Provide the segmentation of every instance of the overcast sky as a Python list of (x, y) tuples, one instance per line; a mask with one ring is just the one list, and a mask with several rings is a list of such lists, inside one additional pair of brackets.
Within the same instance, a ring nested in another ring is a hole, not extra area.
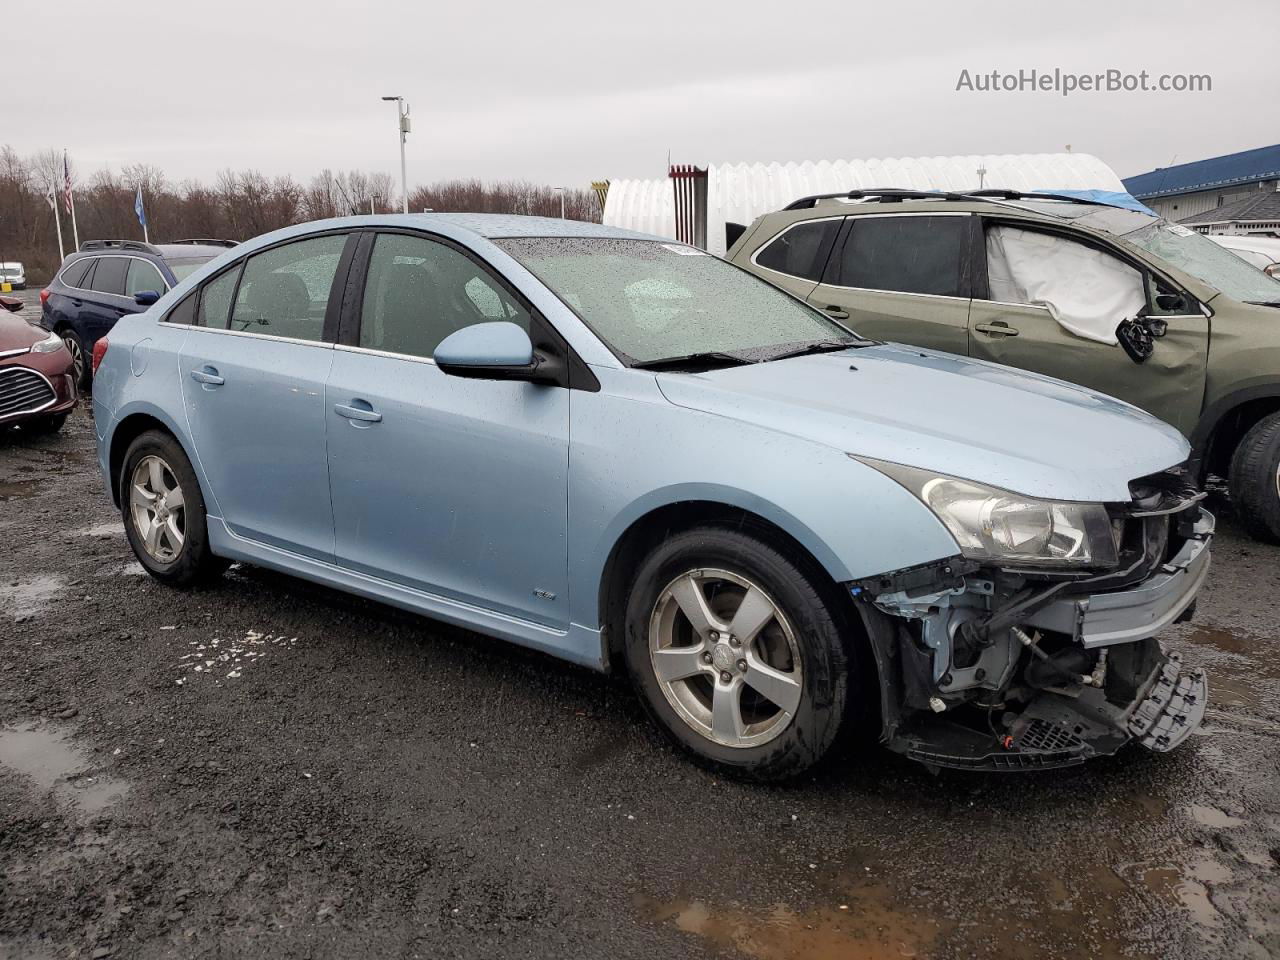
[[(586, 186), (592, 178), (662, 177), (669, 151), (674, 162), (829, 159), (1074, 150), (1099, 155), (1123, 177), (1160, 166), (1279, 142), (1280, 18), (1272, 0), (1049, 2), (916, 2), (901, 0), (698, 3), (451, 0), (280, 3), (275, 0), (159, 3), (5, 0), (0, 138), (22, 153), (67, 146), (81, 174), (134, 162), (156, 165), (174, 182), (248, 167), (305, 180), (322, 168), (399, 171), (394, 111), (379, 95), (400, 93), (412, 103), (409, 184), (467, 176)], [(1212, 93), (957, 93), (959, 73), (1056, 68), (1081, 73), (1106, 70), (1210, 74)]]

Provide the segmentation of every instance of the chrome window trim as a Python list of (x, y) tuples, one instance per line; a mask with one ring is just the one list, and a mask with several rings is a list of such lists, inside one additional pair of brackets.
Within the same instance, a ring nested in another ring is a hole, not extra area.
[(53, 395), (51, 399), (41, 406), (24, 410), (14, 411), (0, 416), (0, 420), (7, 420), (14, 417), (25, 416), (37, 413), (56, 404), (58, 400), (56, 390), (49, 378), (39, 371), (29, 367), (18, 365), (7, 369), (20, 369), (35, 375), (45, 382)]
[(800, 226), (829, 221), (844, 220), (845, 214), (802, 219), (788, 225), (757, 247), (749, 259), (749, 263), (754, 267), (777, 275), (804, 282), (820, 284), (820, 279), (816, 281), (808, 278), (788, 273), (759, 264), (757, 259), (760, 254), (788, 232)]
[(336, 344), (335, 349), (345, 352), (358, 353), (398, 360), (403, 360), (435, 366), (437, 365), (433, 358), (411, 355), (348, 344)]
[[(819, 283), (819, 288), (850, 291), (861, 293), (877, 293), (908, 297), (922, 298), (930, 300), (942, 300), (960, 302), (969, 302), (977, 298), (949, 295), (917, 293), (917, 292), (854, 287)], [(847, 219), (927, 217), (972, 217), (974, 213), (966, 211), (924, 211), (894, 212), (870, 212), (858, 214), (846, 214)]]
[(926, 294), (904, 291), (851, 287), (832, 284), (824, 284), (820, 283), (816, 289), (849, 291), (860, 293), (877, 293), (905, 297), (920, 298), (930, 300), (943, 300), (967, 303), (974, 298), (935, 294)]
[(55, 279), (60, 281), (68, 289), (106, 296), (112, 296), (134, 302), (134, 298), (126, 294), (114, 294), (73, 285), (62, 280), (62, 275), (69, 266), (91, 259), (96, 260), (108, 257), (113, 257), (144, 262), (156, 269), (165, 285), (164, 290), (158, 291), (163, 295), (173, 288), (168, 283), (154, 262), (145, 258), (125, 254), (105, 253), (92, 253), (75, 261), (62, 268), (56, 276)]
[(1007, 301), (1001, 301), (979, 298), (973, 298), (974, 304), (985, 304), (1033, 309), (1049, 313), (1049, 307), (1043, 304), (1022, 303)]
[(197, 332), (216, 335), (226, 335), (284, 343), (333, 349), (336, 345), (331, 342), (323, 340), (312, 340), (259, 333), (252, 331), (243, 331), (208, 327), (191, 324), (172, 324), (176, 328), (185, 328), (191, 332)]

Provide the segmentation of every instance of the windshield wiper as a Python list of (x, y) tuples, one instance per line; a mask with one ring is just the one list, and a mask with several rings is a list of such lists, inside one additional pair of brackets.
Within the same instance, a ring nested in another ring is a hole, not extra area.
[(1270, 307), (1280, 307), (1280, 300), (1274, 300), (1270, 301), (1245, 301), (1248, 303), (1256, 305), (1260, 305)]
[(676, 371), (690, 368), (701, 369), (710, 369), (715, 367), (745, 365), (756, 362), (740, 356), (720, 351), (708, 351), (632, 363), (634, 369), (660, 370), (671, 370)]
[(809, 343), (802, 346), (769, 357), (768, 361), (772, 361), (806, 355), (840, 351), (851, 348), (870, 346), (874, 341), (858, 339), (850, 340), (822, 340)]

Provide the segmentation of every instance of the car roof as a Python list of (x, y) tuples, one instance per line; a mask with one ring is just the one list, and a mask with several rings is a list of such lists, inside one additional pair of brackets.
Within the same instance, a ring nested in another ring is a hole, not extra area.
[(374, 225), (406, 226), (430, 230), (444, 225), (488, 239), (523, 237), (563, 237), (664, 240), (671, 243), (670, 238), (663, 238), (596, 223), (547, 217), (504, 214), (465, 213), (428, 213), (344, 218), (343, 223), (365, 220)]
[[(167, 259), (212, 258), (225, 252), (229, 247), (218, 245), (190, 244), (153, 244), (154, 248), (162, 258)], [(94, 251), (98, 252), (111, 252), (109, 251)]]

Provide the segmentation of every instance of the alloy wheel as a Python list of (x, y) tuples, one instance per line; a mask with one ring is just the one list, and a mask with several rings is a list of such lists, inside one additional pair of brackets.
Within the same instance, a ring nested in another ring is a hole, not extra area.
[(63, 341), (71, 355), (73, 362), (73, 369), (77, 385), (82, 384), (84, 380), (85, 369), (85, 361), (83, 351), (79, 342), (74, 336), (68, 334), (63, 337)]
[(650, 616), (649, 639), (650, 660), (654, 674), (668, 702), (686, 724), (709, 740), (728, 747), (758, 747), (783, 733), (798, 709), (802, 693), (802, 662), (793, 626), (782, 610), (761, 586), (742, 576), (722, 569), (695, 569), (679, 575), (659, 595)]
[(185, 538), (185, 500), (183, 491), (170, 466), (161, 458), (155, 455), (149, 455), (140, 459), (133, 470), (130, 487), (130, 512), (137, 535), (148, 555), (159, 563), (172, 563), (181, 552)]

